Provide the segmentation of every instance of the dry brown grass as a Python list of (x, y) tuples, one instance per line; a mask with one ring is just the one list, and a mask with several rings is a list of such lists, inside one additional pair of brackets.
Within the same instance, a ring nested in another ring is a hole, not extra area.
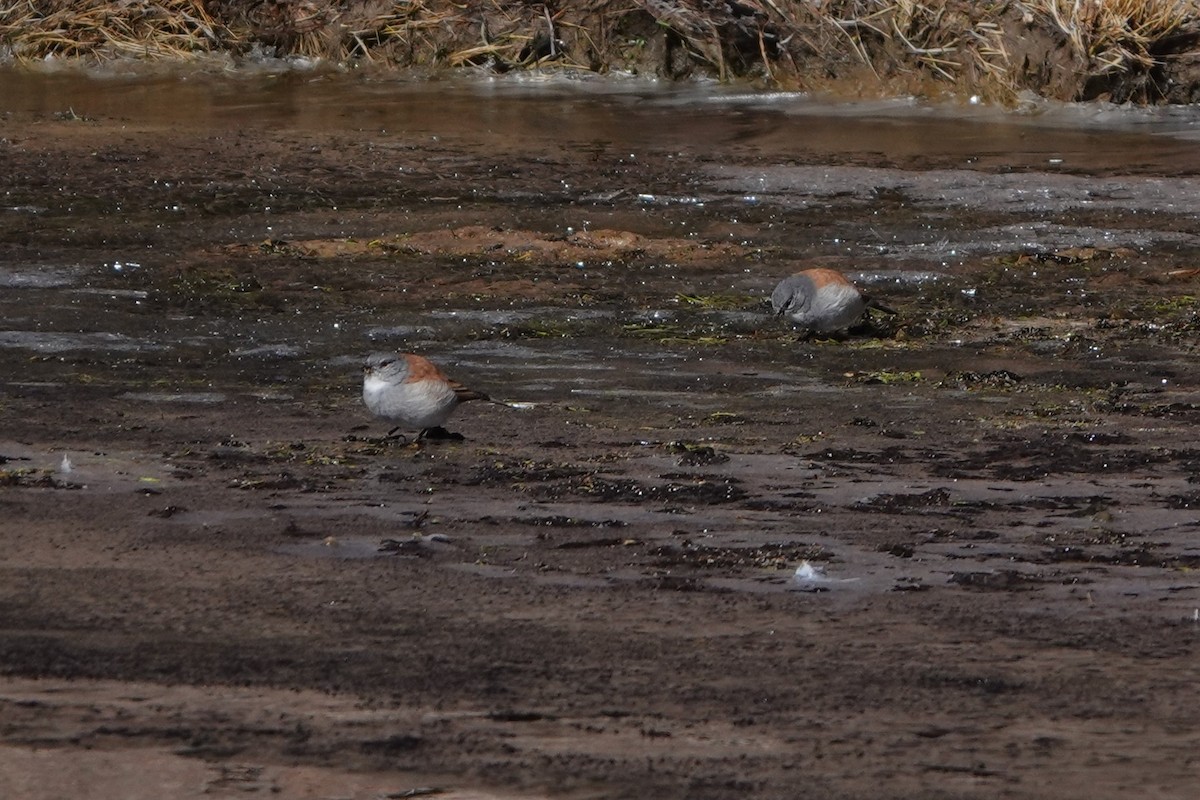
[[(1021, 66), (1010, 55), (1023, 35), (1034, 29), (1065, 38), (1073, 56), (1062, 68), (1076, 71), (1080, 85), (1089, 77), (1117, 71), (1145, 71), (1162, 63), (1163, 56), (1156, 54), (1164, 41), (1184, 30), (1200, 30), (1200, 4), (1194, 0), (1048, 0), (977, 2), (948, 0), (764, 0), (784, 24), (835, 31), (837, 36), (805, 40), (820, 57), (832, 61), (838, 49), (851, 52), (877, 75), (884, 71), (922, 70), (951, 86), (1000, 98), (1011, 98), (1022, 85)], [(807, 15), (814, 18), (811, 25), (795, 24)]]
[(960, 2), (956, 0), (817, 0), (766, 0), (772, 22), (777, 22), (789, 45), (789, 61), (794, 64), (814, 60), (836, 64), (850, 56), (879, 77), (923, 73), (949, 86), (977, 92), (982, 86), (997, 95), (1012, 94), (1013, 87), (1003, 21), (1009, 2)]
[(1162, 63), (1162, 43), (1186, 30), (1200, 35), (1200, 2), (1193, 0), (728, 0), (592, 0), (576, 3), (540, 3), (503, 0), (114, 0), (106, 3), (75, 0), (0, 0), (0, 41), (16, 59), (30, 61), (50, 56), (103, 58), (186, 59), (205, 52), (245, 53), (256, 43), (279, 55), (393, 66), (484, 66), (500, 71), (547, 64), (579, 69), (658, 69), (667, 75), (681, 74), (671, 65), (627, 62), (635, 56), (626, 22), (638, 17), (646, 21), (638, 38), (668, 37), (666, 52), (685, 52), (687, 62), (722, 79), (749, 77), (777, 84), (803, 84), (807, 77), (820, 74), (834, 77), (854, 67), (875, 74), (881, 86), (932, 82), (947, 90), (1009, 99), (1028, 84), (1020, 63), (1023, 38), (1033, 30), (1049, 42), (1066, 42), (1071, 57), (1052, 66), (1080, 85), (1090, 76), (1145, 72)]
[(151, 2), (98, 3), (92, 2), (34, 2), (30, 0), (10, 1), (0, 8), (0, 41), (8, 41), (17, 59), (37, 59), (52, 55), (71, 57), (85, 56), (182, 59), (227, 45), (229, 37), (223, 26), (211, 17), (200, 0), (157, 0)]
[(1024, 4), (1030, 13), (1044, 18), (1065, 35), (1079, 58), (1094, 74), (1138, 68), (1148, 69), (1157, 62), (1152, 52), (1154, 45), (1187, 25), (1196, 23), (1200, 10), (1195, 0), (1038, 0)]

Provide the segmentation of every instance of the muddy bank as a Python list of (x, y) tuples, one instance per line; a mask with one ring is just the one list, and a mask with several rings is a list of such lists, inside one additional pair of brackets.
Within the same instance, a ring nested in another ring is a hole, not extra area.
[(60, 0), (54, 3), (16, 4), (0, 12), (0, 39), (8, 57), (26, 65), (49, 59), (90, 63), (129, 60), (167, 62), (200, 61), (218, 69), (236, 64), (291, 63), (370, 71), (394, 68), (502, 73), (532, 69), (570, 72), (627, 73), (677, 80), (707, 78), (844, 95), (970, 97), (1012, 105), (1029, 96), (1063, 100), (1107, 100), (1148, 104), (1194, 102), (1200, 93), (1200, 19), (1190, 4), (1161, 1), (1133, 4), (1109, 0), (1072, 5), (1055, 1), (979, 3), (945, 0), (922, 3), (880, 0), (684, 2), (641, 0), (573, 4), (504, 2), (459, 4), (437, 0), (398, 3), (364, 0), (336, 4), (325, 0), (161, 0), (157, 2), (101, 4)]
[[(1189, 797), (1196, 783), (1194, 697), (1199, 597), (1196, 317), (1200, 167), (1185, 118), (970, 117), (886, 104), (849, 108), (624, 86), (612, 93), (514, 84), (411, 86), (297, 77), (168, 83), (23, 76), (4, 118), (0, 264), (0, 796), (218, 797), (265, 791), (291, 797), (659, 797), (670, 798)], [(391, 346), (422, 351), (469, 385), (528, 407), (466, 406), (450, 421), (463, 443), (389, 441), (358, 399), (361, 356)], [(764, 312), (771, 286), (790, 271), (820, 264), (841, 268), (900, 312), (839, 339), (805, 339)]]

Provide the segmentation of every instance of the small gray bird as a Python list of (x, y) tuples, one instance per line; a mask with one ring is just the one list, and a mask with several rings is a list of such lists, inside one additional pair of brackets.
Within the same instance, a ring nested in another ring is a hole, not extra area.
[(860, 292), (842, 273), (826, 268), (816, 268), (803, 271), (785, 278), (777, 285), (772, 294), (771, 303), (776, 315), (789, 317), (796, 324), (810, 331), (826, 333), (848, 328), (859, 322), (867, 308), (875, 308), (888, 313), (897, 313)]
[(486, 394), (474, 391), (446, 377), (437, 366), (423, 357), (414, 354), (378, 352), (369, 356), (364, 365), (363, 396), (364, 403), (373, 414), (396, 424), (389, 436), (401, 428), (419, 429), (418, 439), (462, 439), (462, 435), (451, 433), (442, 427), (459, 404), (472, 400), (491, 400)]

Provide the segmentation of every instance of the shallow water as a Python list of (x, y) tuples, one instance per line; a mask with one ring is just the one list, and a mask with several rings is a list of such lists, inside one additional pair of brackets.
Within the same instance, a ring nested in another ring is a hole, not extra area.
[[(671, 87), (633, 80), (491, 79), (416, 82), (313, 73), (155, 77), (7, 73), (0, 84), (4, 150), (17, 167), (1, 179), (0, 348), (12, 387), (70, 388), (114, 399), (123, 409), (217, 407), (244, 397), (330, 409), (358, 422), (357, 367), (363, 352), (396, 346), (426, 352), (506, 400), (586, 408), (615, 439), (662, 445), (661, 420), (701, 428), (729, 420), (728, 441), (770, 450), (847, 424), (828, 415), (844, 410), (868, 428), (883, 416), (903, 420), (921, 437), (939, 425), (938, 404), (961, 405), (1002, 430), (1013, 398), (972, 398), (931, 383), (944, 375), (1002, 369), (1047, 378), (1040, 386), (1089, 393), (1113, 384), (1169, 393), (1182, 408), (1194, 379), (1186, 314), (1194, 283), (1158, 281), (1195, 263), (1200, 184), (1195, 112), (1039, 105), (1015, 111), (893, 102), (836, 102), (789, 94), (751, 94), (720, 86)], [(766, 298), (780, 275), (816, 263), (835, 266), (901, 308), (900, 321), (841, 343), (801, 343), (767, 313)], [(399, 241), (396, 250), (339, 251), (329, 243)], [(581, 231), (622, 233), (560, 250)], [(876, 387), (894, 381), (914, 388), (881, 401)], [(494, 230), (516, 231), (516, 244), (483, 241)], [(441, 233), (414, 253), (402, 246)]]
[[(1148, 109), (1099, 103), (1063, 104), (1040, 101), (1012, 110), (977, 105), (927, 104), (912, 99), (847, 101), (796, 93), (752, 92), (711, 83), (680, 85), (642, 79), (550, 76), (466, 77), (417, 80), (324, 72), (231, 73), (183, 72), (172, 76), (133, 71), (126, 72), (0, 70), (0, 102), (5, 112), (43, 116), (110, 118), (137, 125), (226, 128), (285, 127), (303, 130), (387, 131), (522, 143), (534, 142), (675, 145), (687, 150), (718, 142), (731, 146), (753, 146), (769, 153), (885, 154), (893, 158), (960, 156), (968, 163), (989, 166), (983, 159), (996, 158), (1009, 167), (1076, 169), (1196, 169), (1197, 158), (1167, 161), (1194, 152), (1182, 144), (1200, 135), (1200, 112), (1186, 107)], [(1127, 146), (1145, 135), (1136, 151)]]

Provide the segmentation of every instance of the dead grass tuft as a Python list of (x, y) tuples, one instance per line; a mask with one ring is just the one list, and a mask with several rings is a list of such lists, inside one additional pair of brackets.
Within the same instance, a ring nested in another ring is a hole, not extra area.
[(1004, 95), (1013, 93), (1015, 86), (1011, 73), (1002, 22), (1007, 2), (973, 3), (858, 0), (852, 2), (821, 4), (828, 11), (838, 6), (837, 13), (827, 19), (847, 39), (860, 58), (878, 72), (881, 68), (893, 71), (921, 69), (951, 85), (960, 85), (970, 91), (988, 90), (992, 94)]
[(1127, 75), (1141, 79), (1148, 100), (1165, 77), (1149, 74), (1170, 60), (1200, 62), (1200, 4), (1195, 0), (681, 0), (590, 0), (578, 3), (509, 0), (115, 0), (108, 2), (0, 0), (0, 42), (19, 61), (57, 57), (187, 59), (204, 52), (253, 52), (389, 67), (477, 67), (499, 72), (548, 65), (561, 69), (624, 70), (676, 78), (700, 74), (803, 88), (834, 84), (852, 74), (865, 74), (882, 91), (940, 91), (1012, 100), (1021, 89), (1053, 91), (1064, 99), (1082, 95), (1089, 78)]
[(1030, 15), (1037, 15), (1048, 21), (1066, 37), (1075, 53), (1093, 75), (1115, 71), (1127, 71), (1134, 68), (1150, 69), (1158, 62), (1154, 52), (1158, 43), (1197, 21), (1198, 9), (1196, 2), (1184, 0), (1039, 0), (1023, 4)]
[(199, 0), (157, 0), (153, 2), (132, 0), (114, 3), (76, 2), (36, 2), (25, 0), (0, 9), (0, 41), (9, 43), (13, 54), (19, 60), (41, 59), (50, 56), (76, 57), (83, 56), (172, 59), (185, 59), (229, 44), (228, 32), (211, 16)]

